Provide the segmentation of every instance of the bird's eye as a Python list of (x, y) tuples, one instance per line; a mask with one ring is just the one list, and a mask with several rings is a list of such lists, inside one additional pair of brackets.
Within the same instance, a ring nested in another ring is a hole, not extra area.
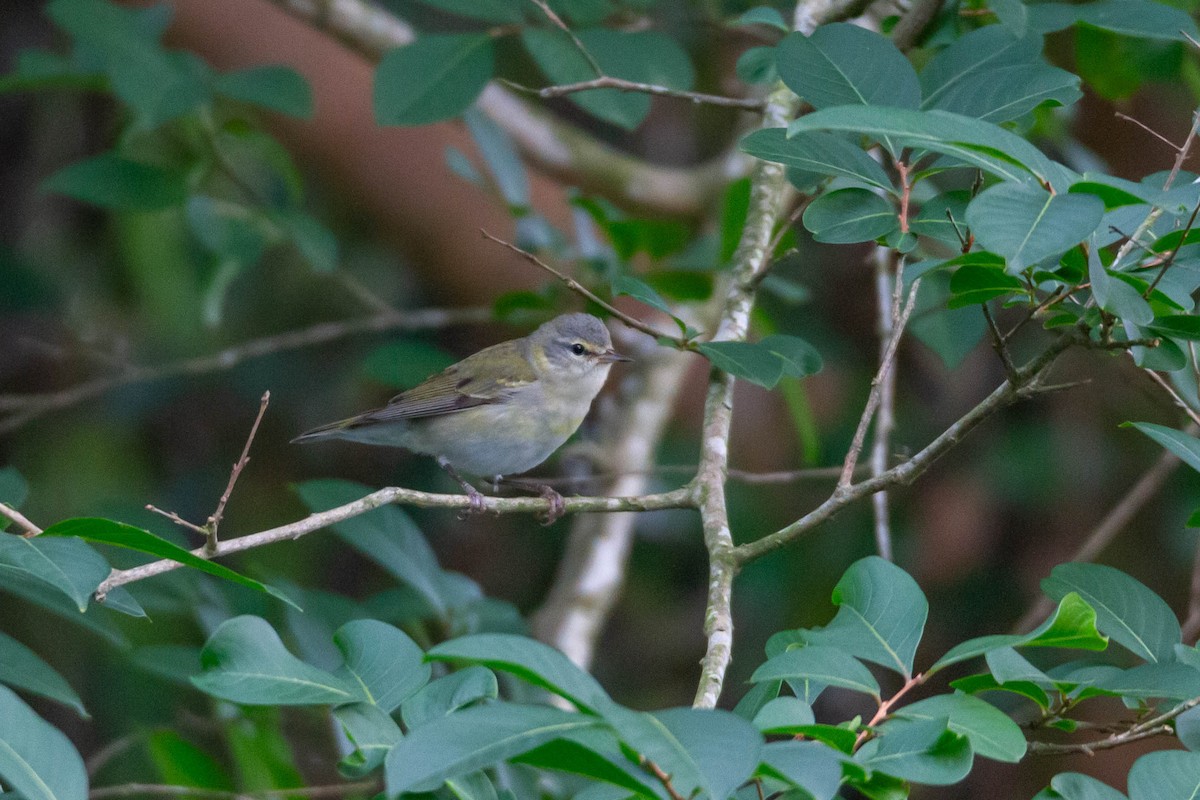
[(580, 343), (574, 343), (570, 348), (571, 352), (577, 356), (583, 356), (586, 352), (586, 348)]

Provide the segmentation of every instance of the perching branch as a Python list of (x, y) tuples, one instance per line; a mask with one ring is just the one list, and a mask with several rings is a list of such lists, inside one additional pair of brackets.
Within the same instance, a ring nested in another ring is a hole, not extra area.
[[(364, 514), (381, 506), (393, 503), (418, 507), (468, 510), (472, 508), (472, 498), (466, 495), (440, 494), (388, 486), (347, 504), (310, 515), (298, 521), (264, 531), (219, 542), (213, 558), (288, 540), (293, 540), (338, 522)], [(631, 497), (563, 497), (564, 513), (642, 511), (689, 507), (693, 504), (686, 488), (669, 492)], [(182, 564), (167, 559), (128, 569), (117, 569), (97, 588), (96, 597), (100, 601), (112, 588), (141, 580), (179, 568)], [(551, 502), (543, 497), (498, 498), (484, 496), (482, 510), (499, 514), (523, 513), (536, 514), (550, 512)], [(198, 557), (206, 558), (210, 555), (203, 546), (191, 552)]]
[[(902, 274), (903, 260), (894, 258), (893, 251), (882, 247), (875, 247), (875, 259), (876, 294), (881, 364), (887, 356), (896, 328), (903, 288)], [(892, 366), (886, 373), (881, 385), (869, 465), (872, 477), (886, 472), (892, 432), (895, 424), (894, 413), (896, 370), (894, 357)], [(880, 556), (891, 562), (893, 555), (888, 495), (885, 490), (872, 496), (876, 549)]]
[(70, 407), (126, 386), (188, 375), (198, 375), (227, 370), (249, 360), (273, 354), (329, 342), (364, 332), (421, 331), (465, 324), (481, 323), (492, 319), (492, 310), (484, 308), (461, 309), (426, 309), (390, 312), (354, 320), (321, 323), (304, 329), (261, 338), (230, 347), (213, 354), (150, 366), (128, 365), (119, 373), (92, 379), (63, 390), (49, 393), (0, 395), (0, 435), (8, 433), (49, 412)]

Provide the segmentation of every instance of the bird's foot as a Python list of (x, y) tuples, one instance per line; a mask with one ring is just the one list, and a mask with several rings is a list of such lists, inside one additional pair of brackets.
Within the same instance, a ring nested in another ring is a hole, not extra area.
[(469, 506), (461, 511), (458, 515), (458, 519), (463, 520), (467, 519), (472, 516), (487, 512), (485, 496), (473, 487), (468, 484), (464, 486), (469, 500)]
[(547, 510), (542, 518), (542, 525), (549, 526), (565, 515), (565, 499), (560, 493), (551, 487), (544, 484), (540, 486), (539, 492), (540, 496), (548, 502), (548, 506)]

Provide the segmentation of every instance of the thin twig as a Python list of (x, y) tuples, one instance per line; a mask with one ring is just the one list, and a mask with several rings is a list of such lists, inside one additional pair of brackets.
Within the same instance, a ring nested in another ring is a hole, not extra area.
[(853, 750), (856, 750), (873, 735), (873, 729), (887, 719), (895, 705), (910, 691), (924, 683), (928, 677), (928, 673), (921, 673), (914, 676), (906, 676), (905, 684), (889, 698), (880, 702), (876, 711), (872, 717), (857, 735)]
[(1183, 411), (1191, 420), (1195, 424), (1200, 425), (1200, 414), (1189, 405), (1170, 384), (1155, 371), (1148, 368), (1143, 368), (1143, 372), (1148, 375), (1162, 388), (1171, 396), (1175, 405)]
[(643, 766), (651, 772), (654, 776), (663, 786), (672, 800), (686, 800), (672, 785), (671, 776), (657, 764), (653, 761), (643, 757), (642, 762)]
[(481, 234), (486, 238), (505, 247), (559, 279), (571, 290), (601, 307), (630, 327), (659, 339), (666, 339), (685, 349), (689, 343), (684, 338), (663, 333), (618, 309), (600, 298), (573, 278), (564, 274), (529, 252), (516, 245), (494, 236), (485, 230), (480, 229)]
[(27, 538), (39, 535), (43, 532), (41, 528), (36, 525), (13, 507), (4, 503), (0, 503), (0, 515), (8, 519), (26, 532), (22, 535)]
[(1174, 730), (1168, 723), (1190, 709), (1200, 705), (1200, 696), (1180, 703), (1163, 713), (1150, 718), (1132, 726), (1126, 730), (1111, 735), (1101, 740), (1083, 743), (1059, 744), (1040, 742), (1030, 742), (1028, 751), (1032, 754), (1043, 755), (1077, 753), (1084, 753), (1090, 756), (1095, 751), (1113, 748), (1158, 735), (1174, 735)]
[(231, 369), (246, 361), (278, 353), (333, 341), (362, 333), (377, 333), (393, 331), (418, 331), (485, 322), (494, 318), (490, 308), (467, 308), (463, 309), (424, 309), (391, 312), (348, 321), (320, 323), (307, 328), (265, 337), (230, 347), (213, 354), (148, 366), (129, 366), (117, 374), (99, 377), (56, 392), (22, 395), (0, 395), (0, 409), (9, 413), (0, 418), (0, 435), (6, 434), (49, 412), (70, 407), (126, 386), (188, 375), (199, 375)]
[[(762, 472), (732, 468), (727, 471), (727, 479), (751, 485), (771, 485), (792, 483), (800, 481), (836, 479), (841, 473), (841, 466), (832, 466), (789, 470), (768, 471)], [(697, 470), (697, 465), (679, 464), (667, 464), (644, 470), (599, 471), (580, 476), (569, 476), (537, 478), (538, 483), (554, 487), (578, 485), (636, 475), (694, 475)], [(856, 474), (867, 474), (867, 467), (857, 469)]]
[(1200, 208), (1200, 202), (1198, 202), (1193, 209), (1178, 241), (1167, 256), (1162, 262), (1161, 267), (1155, 277), (1143, 293), (1144, 298), (1149, 299), (1153, 292), (1175, 260), (1186, 239), (1187, 235), (1193, 228)]
[[(470, 510), (477, 501), (466, 495), (432, 493), (389, 486), (350, 503), (325, 511), (315, 513), (295, 522), (249, 535), (220, 541), (214, 558), (283, 541), (295, 539), (341, 521), (361, 515), (381, 506), (393, 503), (425, 508)], [(563, 497), (564, 513), (607, 513), (685, 508), (694, 506), (689, 490), (685, 488), (659, 494), (649, 494), (632, 497)], [(124, 570), (115, 570), (97, 587), (96, 596), (99, 601), (114, 587), (138, 581), (179, 568), (182, 564), (169, 560), (162, 560)], [(541, 497), (498, 498), (484, 496), (482, 502), (483, 511), (499, 514), (541, 514), (550, 511), (551, 501)], [(210, 557), (203, 547), (192, 551), (194, 555), (204, 558)]]
[(1006, 380), (975, 406), (914, 455), (880, 475), (835, 491), (822, 503), (794, 522), (762, 538), (737, 546), (733, 553), (736, 565), (741, 566), (785, 545), (811, 531), (859, 499), (890, 487), (909, 484), (926, 471), (939, 458), (959, 443), (973, 429), (1000, 409), (1034, 394), (1052, 365), (1066, 349), (1081, 342), (1084, 336), (1083, 331), (1073, 329), (1066, 331), (1040, 354), (1019, 370), (1016, 383)]
[(217, 507), (208, 518), (204, 528), (206, 535), (205, 551), (211, 556), (217, 552), (219, 524), (223, 518), (225, 509), (234, 487), (241, 473), (249, 461), (249, 452), (270, 400), (270, 391), (265, 391), (261, 399), (259, 409), (246, 441), (240, 457), (234, 465), (227, 485), (219, 500)]
[(849, 488), (857, 465), (857, 461), (863, 449), (867, 430), (878, 408), (881, 399), (882, 385), (892, 367), (901, 337), (914, 307), (917, 293), (920, 283), (920, 278), (910, 286), (908, 297), (904, 308), (897, 317), (892, 335), (885, 347), (878, 370), (871, 383), (871, 389), (852, 442), (844, 461), (841, 475), (838, 482), (838, 490), (843, 491)]
[(251, 798), (261, 798), (265, 800), (292, 797), (317, 798), (340, 797), (358, 793), (373, 794), (379, 791), (381, 785), (377, 779), (342, 784), (265, 790), (249, 790), (237, 791), (164, 784), (130, 783), (92, 788), (88, 793), (89, 800), (108, 800), (112, 798), (126, 798), (144, 796), (177, 797), (195, 798), (199, 800), (247, 800)]
[(207, 539), (208, 535), (208, 531), (203, 527), (195, 524), (183, 518), (176, 512), (163, 510), (151, 504), (146, 504), (145, 509), (153, 513), (159, 514), (177, 525), (185, 528), (199, 534)]
[(1161, 141), (1171, 148), (1174, 152), (1178, 153), (1182, 148), (1169, 140), (1163, 135), (1159, 133), (1135, 118), (1118, 111), (1113, 114), (1117, 118), (1134, 124)]
[(598, 77), (603, 77), (605, 73), (599, 64), (578, 37), (562, 19), (557, 15), (545, 0), (530, 0), (541, 9), (550, 22), (563, 31), (572, 41), (576, 48)]
[(674, 89), (664, 86), (632, 81), (605, 75), (593, 79), (567, 84), (561, 84), (537, 89), (506, 81), (506, 85), (523, 92), (533, 94), (543, 99), (557, 98), (584, 91), (599, 89), (611, 89), (686, 100), (693, 103), (735, 108), (761, 112), (765, 106), (765, 100), (753, 98), (740, 98)]
[(999, 330), (987, 302), (983, 302), (981, 306), (990, 332), (993, 348), (1002, 362), (1007, 377), (1011, 378), (1017, 373), (1008, 349), (1006, 340)]

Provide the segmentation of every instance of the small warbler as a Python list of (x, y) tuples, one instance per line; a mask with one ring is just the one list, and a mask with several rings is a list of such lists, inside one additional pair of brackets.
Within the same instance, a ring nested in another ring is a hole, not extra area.
[[(576, 431), (604, 383), (613, 362), (632, 360), (613, 351), (609, 332), (600, 319), (580, 312), (557, 316), (527, 336), (490, 346), (435, 374), (417, 386), (398, 395), (381, 408), (307, 431), (292, 442), (338, 439), (403, 448), (434, 457), (471, 497), (471, 511), (483, 511), (484, 497), (459, 474), (458, 470), (499, 481), (503, 476), (522, 473), (542, 463)], [(549, 521), (562, 515), (563, 497), (546, 485), (537, 487), (550, 502)]]

